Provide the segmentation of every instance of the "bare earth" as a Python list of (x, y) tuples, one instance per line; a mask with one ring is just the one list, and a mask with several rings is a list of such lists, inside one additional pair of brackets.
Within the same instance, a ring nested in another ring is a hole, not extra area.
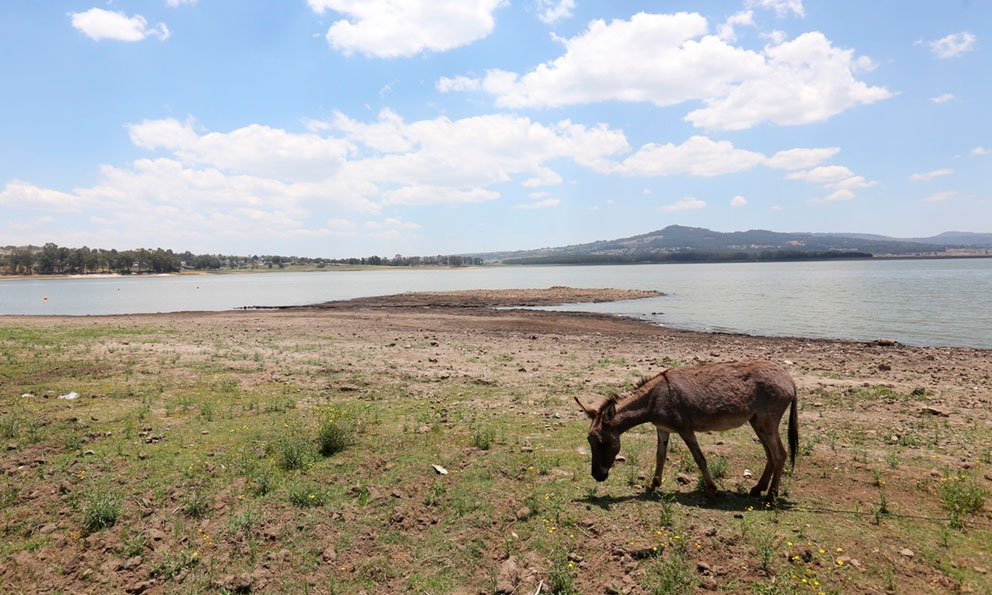
[[(93, 348), (104, 362), (130, 357), (163, 380), (181, 385), (191, 363), (221, 357), (221, 368), (236, 372), (238, 389), (249, 392), (288, 382), (299, 388), (298, 410), (319, 405), (317, 394), (373, 399), (397, 393), (433, 407), (433, 418), (409, 419), (411, 434), (438, 426), (457, 432), (448, 417), (456, 408), (465, 420), (485, 421), (487, 411), (513, 416), (528, 428), (484, 451), (469, 445), (468, 433), (422, 443), (454, 476), (503, 450), (516, 456), (553, 456), (542, 474), (522, 468), (495, 472), (499, 491), (478, 497), (489, 511), (481, 521), (439, 528), (448, 520), (427, 497), (437, 477), (429, 467), (404, 470), (394, 486), (374, 483), (397, 474), (383, 452), (344, 451), (342, 465), (356, 464), (373, 487), (367, 509), (349, 505), (323, 518), (300, 520), (288, 505), (270, 514), (257, 528), (256, 573), (246, 578), (230, 568), (248, 546), (215, 538), (217, 575), (202, 579), (205, 590), (284, 592), (313, 581), (311, 592), (327, 593), (330, 575), (345, 592), (489, 592), (510, 584), (520, 594), (550, 589), (553, 566), (541, 524), (570, 551), (566, 567), (578, 592), (648, 592), (659, 563), (650, 558), (655, 537), (673, 531), (657, 521), (661, 501), (640, 498), (638, 485), (653, 471), (653, 431), (624, 436), (626, 459), (602, 486), (589, 478), (584, 418), (572, 396), (592, 404), (609, 392), (676, 365), (758, 358), (784, 363), (799, 385), (802, 452), (795, 472), (785, 480), (785, 507), (756, 524), (768, 530), (776, 554), (770, 564), (759, 563), (761, 548), (746, 518), (760, 503), (742, 496), (760, 473), (763, 456), (749, 428), (699, 438), (705, 454), (726, 457), (728, 469), (718, 504), (707, 503), (695, 489), (695, 467), (677, 454), (670, 456), (661, 492), (675, 495), (678, 537), (689, 542), (685, 564), (697, 589), (747, 592), (756, 584), (777, 584), (785, 592), (819, 592), (788, 572), (801, 567), (829, 592), (990, 592), (992, 512), (987, 502), (964, 529), (948, 529), (938, 490), (950, 475), (992, 490), (992, 354), (985, 350), (701, 333), (671, 329), (623, 317), (514, 309), (518, 306), (635, 299), (651, 293), (554, 287), (546, 290), (478, 291), (401, 295), (293, 309), (103, 317), (0, 317), (0, 328), (60, 329), (105, 326), (167, 330), (156, 342), (114, 340)], [(79, 508), (56, 508), (24, 530), (48, 534), (38, 547), (12, 553), (0, 569), (0, 591), (140, 592), (197, 590), (153, 563), (185, 542), (172, 522), (183, 495), (164, 493), (165, 505), (130, 499), (125, 511), (153, 535), (137, 560), (115, 559), (122, 538), (111, 529), (87, 537), (72, 529)], [(465, 549), (484, 539), (476, 566), (452, 569), (454, 577), (432, 589), (416, 581), (422, 567), (445, 567), (444, 559), (419, 559), (404, 539), (426, 540), (438, 530)], [(18, 446), (2, 458), (0, 472), (22, 485), (22, 505), (60, 498), (59, 479), (36, 481), (39, 460), (54, 460), (58, 450)], [(550, 496), (556, 483), (571, 490), (561, 506), (571, 523), (548, 521), (554, 507), (540, 508), (523, 497), (531, 487)], [(222, 535), (221, 519), (237, 506), (236, 493), (220, 491), (199, 532)], [(347, 546), (326, 554), (330, 538), (349, 519), (357, 524)], [(150, 430), (169, 439), (183, 428), (183, 421), (165, 417)], [(13, 385), (0, 375), (3, 399), (35, 389), (23, 379)], [(317, 542), (291, 545), (289, 535), (304, 525)], [(302, 546), (314, 562), (279, 566)], [(58, 370), (29, 378), (37, 386), (49, 386)], [(880, 493), (892, 514), (876, 524)], [(54, 423), (72, 414), (52, 409), (43, 414)], [(683, 471), (694, 479), (688, 486), (674, 480)], [(208, 568), (201, 564), (186, 571), (192, 577)], [(192, 444), (201, 439), (199, 432), (181, 439)], [(448, 404), (446, 394), (467, 400)], [(120, 455), (138, 465), (134, 452)]]

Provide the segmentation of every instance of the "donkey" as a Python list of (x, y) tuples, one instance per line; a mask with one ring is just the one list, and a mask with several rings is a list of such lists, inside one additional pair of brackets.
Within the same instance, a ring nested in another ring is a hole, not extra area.
[(763, 446), (767, 460), (763, 473), (750, 494), (757, 497), (767, 489), (765, 501), (772, 502), (776, 497), (787, 454), (777, 431), (786, 407), (791, 406), (788, 431), (789, 452), (793, 467), (798, 444), (797, 392), (793, 380), (784, 368), (770, 361), (753, 360), (668, 369), (643, 382), (631, 392), (621, 397), (611, 396), (596, 409), (587, 408), (576, 396), (577, 403), (592, 420), (588, 438), (592, 453), (591, 474), (599, 482), (605, 481), (621, 447), (620, 435), (635, 426), (649, 422), (655, 425), (658, 437), (655, 472), (648, 489), (653, 490), (661, 484), (670, 433), (677, 433), (688, 447), (703, 476), (707, 498), (715, 497), (717, 490), (695, 436), (696, 431), (722, 431), (738, 427), (749, 421)]

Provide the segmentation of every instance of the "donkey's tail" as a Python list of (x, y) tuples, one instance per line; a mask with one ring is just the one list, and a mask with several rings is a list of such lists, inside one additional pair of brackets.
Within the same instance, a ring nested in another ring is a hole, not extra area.
[(792, 467), (795, 468), (795, 459), (798, 448), (799, 439), (798, 416), (798, 393), (794, 385), (793, 388), (793, 399), (790, 406), (790, 413), (788, 431), (788, 437), (790, 458)]

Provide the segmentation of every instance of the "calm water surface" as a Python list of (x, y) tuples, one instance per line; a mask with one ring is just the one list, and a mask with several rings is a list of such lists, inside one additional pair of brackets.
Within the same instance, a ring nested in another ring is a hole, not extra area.
[(608, 304), (592, 304), (554, 308), (624, 314), (639, 317), (664, 325), (697, 330), (870, 340), (885, 336), (909, 344), (992, 348), (992, 259), (934, 260), (827, 262), (545, 267), (498, 267), (458, 270), (389, 270), (119, 278), (40, 279), (0, 281), (0, 314), (58, 314), (85, 315), (232, 309), (245, 306), (301, 305), (333, 300), (415, 291), (520, 288), (541, 288), (556, 285), (650, 289), (666, 292), (664, 297)]

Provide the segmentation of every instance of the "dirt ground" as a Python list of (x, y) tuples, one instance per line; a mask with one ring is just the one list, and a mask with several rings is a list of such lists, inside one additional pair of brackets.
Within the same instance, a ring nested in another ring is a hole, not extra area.
[[(275, 386), (293, 385), (293, 415), (344, 398), (386, 410), (381, 443), (369, 436), (314, 473), (352, 473), (340, 482), (343, 503), (324, 517), (303, 516), (288, 504), (259, 500), (265, 519), (247, 533), (215, 540), (213, 559), (169, 572), (163, 561), (188, 550), (183, 532), (219, 535), (240, 507), (246, 479), (200, 482), (213, 492), (213, 517), (188, 527), (173, 520), (186, 497), (174, 489), (129, 485), (120, 473), (142, 469), (154, 452), (149, 435), (196, 445), (228, 427), (152, 403), (145, 434), (101, 469), (128, 493), (123, 531), (79, 532), (76, 476), (101, 438), (85, 439), (77, 452), (53, 439), (34, 443), (9, 437), (1, 469), (16, 494), (5, 504), (29, 521), (6, 518), (0, 590), (86, 592), (291, 592), (304, 586), (311, 592), (768, 592), (991, 592), (992, 512), (986, 503), (951, 529), (942, 484), (965, 479), (987, 493), (992, 487), (992, 359), (988, 350), (906, 346), (884, 340), (869, 343), (690, 332), (609, 315), (533, 311), (517, 307), (640, 298), (643, 292), (554, 288), (543, 290), (479, 291), (401, 295), (274, 310), (97, 317), (0, 317), (9, 370), (0, 378), (4, 412), (14, 415), (11, 400), (23, 393), (38, 394), (37, 414), (48, 424), (66, 424), (75, 414), (52, 396), (70, 387), (59, 379), (59, 360), (69, 365), (72, 378), (102, 377), (136, 386), (144, 373), (167, 402), (208, 374), (215, 385), (231, 378), (242, 394), (264, 394)], [(705, 454), (728, 461), (719, 501), (708, 503), (695, 488), (695, 470), (684, 449), (673, 451), (660, 496), (645, 496), (641, 486), (653, 468), (653, 431), (625, 435), (624, 459), (606, 484), (598, 485), (588, 475), (587, 423), (572, 397), (591, 403), (670, 366), (762, 358), (784, 364), (800, 391), (801, 456), (778, 509), (767, 511), (744, 495), (763, 458), (749, 428), (699, 438)], [(23, 360), (35, 356), (17, 335), (25, 329), (38, 333), (95, 330), (83, 356), (45, 353), (48, 370), (31, 369)], [(453, 474), (480, 475), (481, 494), (470, 483), (437, 487), (443, 478), (421, 467), (402, 474), (394, 462), (417, 465), (420, 447)], [(87, 432), (116, 432), (125, 416), (94, 410)], [(490, 414), (498, 425), (492, 445), (481, 446), (476, 430)], [(107, 329), (140, 329), (155, 340), (102, 337)], [(137, 532), (148, 536), (148, 544), (124, 557), (122, 541)], [(83, 399), (106, 402), (106, 383), (81, 390)], [(206, 447), (211, 470), (224, 457), (224, 443)], [(32, 505), (48, 497), (67, 502), (59, 508)], [(294, 531), (314, 537), (304, 545), (287, 537)], [(454, 499), (464, 488), (468, 505)]]

